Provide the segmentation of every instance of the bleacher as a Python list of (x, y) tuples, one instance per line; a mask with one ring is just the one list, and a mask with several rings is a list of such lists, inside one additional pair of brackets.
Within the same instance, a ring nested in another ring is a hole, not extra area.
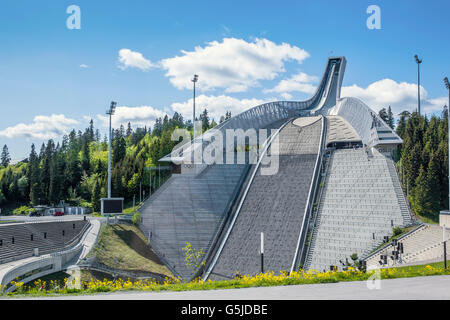
[(410, 223), (408, 214), (402, 206), (398, 194), (395, 190), (395, 184), (389, 168), (391, 164), (386, 156), (376, 150), (370, 151), (364, 148), (336, 150), (332, 153), (322, 195), (318, 207), (316, 222), (312, 234), (304, 269), (329, 270), (330, 266), (341, 266), (341, 261), (350, 260), (350, 256), (355, 252), (361, 258), (382, 243), (385, 236), (391, 235), (394, 226), (403, 226)]
[(38, 250), (39, 255), (56, 252), (61, 250), (76, 243), (84, 232), (89, 222), (82, 220), (77, 220), (73, 221), (32, 223), (19, 223), (0, 225), (0, 264), (33, 256), (36, 248)]
[(313, 123), (300, 127), (291, 122), (279, 132), (279, 168), (277, 173), (273, 175), (262, 175), (257, 171), (234, 225), (211, 273), (209, 279), (214, 280), (232, 278), (237, 271), (243, 274), (253, 275), (259, 273), (261, 269), (259, 256), (260, 240), (260, 233), (264, 232), (265, 244), (264, 261), (265, 271), (273, 271), (278, 273), (282, 270), (290, 270), (296, 251), (297, 243), (301, 229), (315, 164), (319, 150), (323, 121), (318, 117), (311, 122), (305, 117), (303, 123)]
[[(397, 240), (403, 244), (403, 253), (401, 253), (399, 259), (395, 261), (389, 258), (387, 266), (416, 263), (417, 262), (438, 259), (443, 256), (442, 239), (443, 241), (443, 232), (442, 227), (435, 225), (424, 225), (411, 232), (403, 236)], [(379, 263), (381, 254), (386, 254), (390, 256), (392, 251), (396, 250), (391, 243), (382, 249), (373, 254), (366, 259), (367, 267), (369, 269), (377, 268), (381, 266)], [(450, 241), (450, 231), (447, 229), (446, 236), (446, 240)]]

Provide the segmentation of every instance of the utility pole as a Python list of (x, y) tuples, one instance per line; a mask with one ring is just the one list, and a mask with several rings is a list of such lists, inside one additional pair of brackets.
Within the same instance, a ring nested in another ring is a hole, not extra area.
[(111, 102), (110, 109), (106, 111), (106, 114), (109, 115), (109, 143), (108, 162), (108, 198), (111, 198), (111, 148), (112, 132), (111, 123), (112, 115), (114, 115), (117, 104), (115, 101)]
[(418, 72), (418, 114), (421, 115), (420, 95), (420, 64), (422, 63), (422, 59), (419, 59), (417, 54), (414, 57), (417, 64)]

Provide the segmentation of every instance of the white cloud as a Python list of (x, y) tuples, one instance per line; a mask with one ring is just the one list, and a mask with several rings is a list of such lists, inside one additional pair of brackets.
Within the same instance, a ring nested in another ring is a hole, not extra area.
[(89, 68), (89, 66), (85, 64), (81, 64), (80, 67), (80, 68), (85, 69)]
[(284, 93), (293, 92), (301, 92), (309, 94), (314, 94), (316, 90), (316, 86), (311, 84), (317, 82), (318, 78), (314, 76), (307, 75), (306, 73), (301, 72), (295, 75), (288, 79), (281, 80), (274, 88), (270, 89), (264, 90), (265, 93), (272, 92)]
[[(376, 111), (379, 111), (381, 108), (391, 106), (395, 114), (405, 110), (413, 111), (417, 109), (417, 84), (402, 82), (397, 82), (391, 79), (384, 79), (375, 82), (364, 88), (355, 85), (343, 87), (341, 97), (356, 97), (360, 99)], [(421, 85), (421, 104), (424, 112), (429, 113), (440, 110), (446, 103), (444, 98), (428, 98), (428, 93)]]
[(78, 121), (66, 117), (62, 114), (53, 114), (50, 116), (41, 116), (43, 115), (36, 116), (31, 124), (20, 123), (16, 125), (0, 131), (0, 135), (9, 138), (16, 138), (20, 137), (40, 139), (42, 140), (60, 137), (72, 129), (72, 126), (78, 124)]
[(141, 53), (133, 51), (129, 49), (124, 48), (119, 51), (119, 69), (120, 67), (123, 71), (124, 70), (129, 67), (134, 67), (142, 70), (145, 71), (153, 67), (157, 67), (153, 63), (145, 58)]
[[(210, 118), (214, 118), (216, 122), (219, 122), (221, 116), (224, 116), (227, 111), (231, 111), (233, 116), (238, 114), (246, 110), (268, 101), (257, 99), (244, 99), (240, 100), (226, 95), (212, 96), (201, 95), (196, 98), (196, 116), (199, 117), (202, 111), (206, 108), (208, 111)], [(173, 111), (179, 113), (187, 120), (192, 120), (193, 104), (193, 99), (189, 99), (188, 101), (179, 103), (173, 103), (171, 106)]]
[(280, 94), (281, 96), (282, 97), (286, 100), (290, 100), (294, 97), (292, 95), (286, 92)]
[(194, 74), (199, 74), (198, 88), (204, 91), (213, 90), (217, 88), (225, 88), (225, 92), (243, 92), (252, 87), (258, 86), (260, 80), (271, 80), (285, 71), (284, 62), (289, 61), (296, 61), (301, 64), (309, 55), (306, 51), (295, 46), (285, 43), (279, 45), (266, 39), (256, 39), (251, 42), (234, 38), (224, 38), (222, 42), (215, 41), (207, 43), (204, 47), (195, 47), (194, 51), (182, 51), (182, 55), (162, 60), (160, 64), (167, 71), (166, 75), (177, 89), (192, 89), (192, 84), (191, 80)]
[[(130, 122), (133, 127), (142, 126), (140, 127), (146, 126), (148, 127), (153, 125), (156, 119), (160, 117), (163, 118), (166, 114), (165, 112), (154, 108), (150, 106), (129, 107), (127, 106), (120, 106), (116, 108), (115, 114), (112, 117), (112, 124), (113, 128), (118, 128), (121, 124), (125, 126)], [(97, 114), (97, 118), (102, 122), (105, 127), (109, 126), (109, 116), (105, 115)], [(85, 116), (86, 119), (90, 117)]]

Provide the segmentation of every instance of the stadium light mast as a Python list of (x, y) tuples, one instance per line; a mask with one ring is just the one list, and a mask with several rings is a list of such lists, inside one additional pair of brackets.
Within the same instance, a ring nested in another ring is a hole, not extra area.
[[(447, 76), (444, 79), (444, 83), (448, 92), (449, 98), (447, 111), (448, 121), (448, 131), (449, 137), (448, 135), (449, 143), (450, 143), (450, 84)], [(443, 224), (443, 239), (444, 259), (444, 268), (447, 269), (447, 262), (446, 245), (446, 241), (445, 230), (447, 226)], [(449, 184), (449, 211), (450, 209), (450, 182)], [(450, 169), (450, 157), (449, 159), (449, 171)], [(449, 182), (450, 180), (450, 170), (449, 172)], [(449, 145), (449, 153), (450, 151), (450, 144)]]
[(106, 112), (107, 115), (109, 115), (109, 143), (108, 162), (108, 198), (111, 198), (111, 148), (112, 132), (111, 123), (112, 115), (114, 115), (117, 104), (116, 102), (112, 101), (110, 107)]
[[(449, 125), (450, 123), (450, 85), (448, 77), (445, 77), (444, 79), (444, 83), (448, 91), (449, 98), (447, 111), (448, 115)], [(450, 183), (449, 185), (449, 211), (450, 209)], [(448, 130), (449, 135), (448, 138), (450, 143), (450, 124)], [(449, 171), (450, 169), (450, 157), (449, 159)], [(449, 172), (449, 182), (450, 180), (450, 170)], [(450, 150), (450, 144), (449, 145), (449, 152)]]
[(422, 59), (419, 59), (418, 55), (416, 54), (414, 57), (417, 64), (418, 70), (418, 111), (419, 115), (421, 114), (420, 97), (420, 64), (422, 63)]
[(193, 123), (193, 138), (194, 140), (196, 136), (195, 133), (195, 108), (196, 90), (196, 84), (198, 81), (198, 76), (196, 73), (191, 81), (193, 82)]

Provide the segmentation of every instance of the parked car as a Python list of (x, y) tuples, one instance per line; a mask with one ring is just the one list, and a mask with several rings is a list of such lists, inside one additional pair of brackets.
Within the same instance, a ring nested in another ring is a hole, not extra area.
[(56, 212), (52, 215), (55, 216), (64, 216), (64, 212), (60, 211), (54, 211)]
[(37, 212), (30, 212), (28, 215), (28, 217), (37, 217), (41, 215)]

